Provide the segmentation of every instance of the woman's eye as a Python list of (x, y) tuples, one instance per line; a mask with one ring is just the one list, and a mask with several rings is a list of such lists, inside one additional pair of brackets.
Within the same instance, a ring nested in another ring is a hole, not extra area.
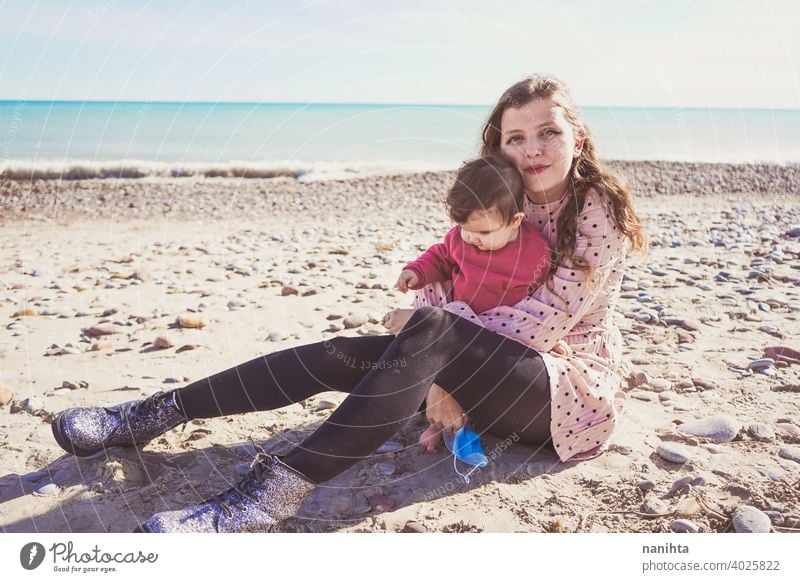
[(513, 143), (515, 143), (521, 140), (521, 137), (519, 136), (513, 136), (509, 138), (508, 139), (506, 143), (508, 144)]
[(549, 129), (545, 129), (543, 132), (544, 135), (549, 136), (557, 135), (559, 132), (555, 130), (551, 129), (547, 128)]

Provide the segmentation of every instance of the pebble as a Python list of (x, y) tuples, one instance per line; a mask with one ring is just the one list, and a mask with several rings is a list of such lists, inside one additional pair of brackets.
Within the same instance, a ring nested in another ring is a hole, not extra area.
[(707, 482), (706, 483), (706, 479), (702, 476), (695, 476), (690, 483), (690, 484), (695, 487), (700, 486), (705, 486)]
[(687, 485), (691, 484), (694, 479), (693, 475), (687, 475), (679, 478), (674, 481), (668, 492), (670, 494), (678, 492), (684, 489)]
[(653, 401), (656, 397), (652, 394), (648, 392), (638, 391), (630, 393), (630, 397), (633, 398), (644, 401)]
[(691, 456), (688, 450), (678, 445), (668, 442), (660, 443), (656, 450), (657, 454), (663, 459), (670, 462), (681, 464), (685, 463), (689, 460)]
[(661, 392), (671, 390), (672, 386), (671, 382), (665, 379), (661, 378), (652, 378), (649, 383), (652, 388), (657, 392)]
[(325, 410), (334, 409), (338, 407), (338, 402), (328, 399), (320, 399), (316, 405), (316, 410)]
[(767, 471), (768, 477), (773, 481), (777, 482), (783, 480), (783, 472), (778, 469), (772, 468)]
[(154, 339), (153, 343), (153, 347), (157, 349), (164, 349), (169, 348), (174, 346), (174, 344), (170, 338), (166, 335), (159, 335)]
[(62, 388), (65, 388), (71, 390), (83, 389), (88, 388), (89, 384), (87, 381), (70, 381), (66, 380), (62, 382)]
[(393, 453), (401, 451), (404, 449), (403, 445), (397, 442), (391, 441), (387, 441), (376, 450), (377, 455), (378, 454)]
[(641, 491), (645, 492), (654, 489), (656, 486), (656, 482), (651, 479), (645, 479), (640, 481), (637, 486)]
[(200, 329), (204, 328), (207, 324), (205, 320), (201, 318), (194, 317), (188, 316), (179, 316), (176, 318), (176, 322), (181, 328), (196, 329)]
[(767, 510), (762, 513), (767, 515), (770, 519), (771, 523), (774, 525), (781, 526), (784, 522), (785, 518), (781, 512), (773, 510)]
[(748, 427), (748, 433), (757, 440), (764, 442), (773, 442), (776, 437), (774, 430), (769, 426), (763, 423), (751, 423)]
[(52, 483), (47, 483), (38, 487), (34, 491), (34, 495), (39, 496), (50, 496), (55, 495), (59, 493), (60, 489), (56, 484)]
[(37, 316), (40, 314), (36, 310), (29, 308), (24, 308), (17, 311), (11, 316), (14, 317), (33, 316)]
[(678, 533), (696, 533), (699, 531), (699, 527), (695, 523), (690, 520), (686, 519), (676, 519), (671, 522), (670, 526), (672, 530)]
[(642, 512), (650, 514), (658, 514), (667, 513), (669, 510), (669, 506), (667, 503), (656, 497), (648, 496), (643, 503), (641, 507)]
[(789, 460), (800, 463), (800, 447), (793, 447), (785, 446), (780, 449), (779, 454), (780, 457)]
[(368, 322), (367, 316), (363, 315), (350, 315), (343, 320), (343, 324), (346, 329), (350, 329), (357, 328), (363, 325)]
[(414, 521), (408, 521), (404, 526), (401, 531), (401, 533), (423, 533), (427, 532), (427, 528), (424, 525)]
[(100, 324), (89, 327), (83, 330), (83, 333), (88, 336), (93, 337), (122, 333), (120, 327), (114, 324)]
[(22, 403), (22, 409), (26, 412), (30, 414), (36, 414), (41, 411), (44, 407), (44, 402), (40, 398), (36, 397), (31, 397), (26, 399)]
[(769, 533), (772, 528), (772, 523), (768, 515), (753, 506), (745, 505), (740, 505), (735, 510), (732, 517), (734, 528), (737, 533)]
[(8, 404), (13, 398), (13, 391), (8, 388), (0, 388), (0, 406)]
[(298, 289), (294, 287), (290, 286), (283, 286), (281, 292), (281, 296), (299, 295), (300, 293)]
[(775, 360), (771, 358), (762, 358), (751, 361), (748, 365), (749, 369), (754, 369), (767, 368), (775, 365)]
[(376, 465), (377, 470), (379, 474), (387, 476), (393, 475), (396, 471), (396, 466), (394, 463), (386, 461), (388, 462), (381, 462)]
[(288, 335), (282, 331), (272, 331), (267, 337), (267, 341), (274, 342), (278, 342), (286, 340), (288, 337)]
[(741, 427), (741, 424), (730, 416), (722, 415), (716, 415), (707, 418), (684, 423), (677, 427), (678, 431), (685, 434), (711, 439), (718, 442), (728, 442), (733, 440), (738, 434)]

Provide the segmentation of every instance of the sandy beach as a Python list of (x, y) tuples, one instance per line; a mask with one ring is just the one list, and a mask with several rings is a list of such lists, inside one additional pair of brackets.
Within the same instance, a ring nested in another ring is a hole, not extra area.
[[(452, 174), (446, 172), (312, 182), (293, 179), (173, 178), (0, 181), (0, 528), (5, 532), (128, 532), (155, 512), (195, 503), (234, 484), (254, 453), (249, 437), (270, 451), (281, 453), (313, 431), (345, 397), (332, 391), (280, 410), (190, 422), (138, 449), (113, 449), (86, 459), (66, 455), (51, 436), (50, 419), (66, 407), (116, 404), (180, 386), (265, 353), (341, 335), (385, 334), (379, 320), (393, 307), (409, 307), (413, 297), (391, 290), (401, 266), (441, 237), (449, 227), (442, 202)], [(418, 416), (377, 453), (319, 488), (284, 530), (320, 532), (543, 532), (798, 531), (800, 522), (800, 166), (618, 162), (613, 165), (630, 181), (652, 245), (648, 257), (631, 263), (615, 315), (624, 339), (626, 413), (608, 452), (590, 461), (559, 463), (554, 453), (485, 436), (482, 444), (493, 460), (466, 485), (454, 474), (447, 450), (425, 455), (415, 443), (425, 421)]]

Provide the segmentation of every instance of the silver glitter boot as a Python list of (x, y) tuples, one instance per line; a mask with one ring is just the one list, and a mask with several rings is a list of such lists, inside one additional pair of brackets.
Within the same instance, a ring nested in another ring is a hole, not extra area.
[(276, 530), (282, 522), (296, 513), (314, 489), (316, 485), (299, 473), (286, 465), (277, 457), (269, 454), (256, 445), (259, 451), (252, 463), (250, 472), (242, 478), (236, 486), (201, 503), (181, 510), (163, 512), (156, 514), (134, 531), (141, 533), (217, 533), (270, 532)]
[(145, 444), (154, 438), (179, 425), (189, 421), (180, 409), (176, 401), (175, 390), (167, 392), (159, 392), (144, 400), (132, 401), (111, 407), (81, 408), (74, 408), (63, 411), (53, 419), (52, 428), (56, 441), (66, 451), (77, 456), (88, 456), (110, 447), (132, 447)]

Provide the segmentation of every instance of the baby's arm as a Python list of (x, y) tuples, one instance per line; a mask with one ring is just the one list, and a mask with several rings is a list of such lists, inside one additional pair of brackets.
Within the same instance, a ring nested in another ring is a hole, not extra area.
[[(450, 279), (452, 275), (452, 270), (455, 265), (450, 249), (455, 237), (458, 237), (458, 227), (454, 227), (446, 235), (443, 242), (432, 246), (416, 260), (406, 265), (403, 269), (397, 283), (398, 289), (402, 291), (419, 289), (428, 284), (435, 282), (443, 282)], [(410, 276), (414, 274), (416, 280)]]

